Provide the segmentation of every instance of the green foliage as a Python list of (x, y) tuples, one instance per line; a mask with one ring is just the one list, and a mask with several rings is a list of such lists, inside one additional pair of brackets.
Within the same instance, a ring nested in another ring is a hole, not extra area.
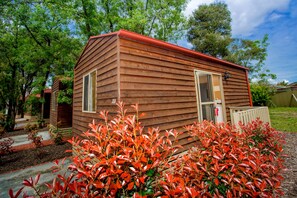
[(231, 16), (226, 3), (220, 2), (216, 2), (209, 5), (201, 5), (193, 12), (193, 16), (190, 17), (189, 22), (190, 28), (188, 32), (188, 41), (192, 43), (194, 50), (214, 56), (249, 68), (250, 79), (264, 80), (271, 79), (275, 79), (276, 75), (271, 73), (269, 69), (265, 68), (265, 62), (267, 55), (268, 39), (268, 35), (265, 35), (262, 40), (254, 40), (232, 38), (231, 31)]
[(2, 11), (0, 15), (0, 32), (1, 36), (0, 41), (0, 77), (0, 93), (1, 101), (4, 101), (8, 107), (7, 124), (7, 130), (13, 130), (16, 112), (18, 107), (23, 112), (25, 108), (25, 97), (33, 91), (41, 95), (41, 101), (43, 98), (43, 91), (49, 76), (53, 74), (64, 74), (65, 71), (72, 69), (78, 55), (81, 45), (80, 41), (71, 33), (69, 26), (71, 21), (63, 8), (61, 1), (32, 1), (34, 0), (24, 1), (18, 0), (16, 1), (6, 1), (1, 4)]
[(265, 62), (267, 55), (267, 48), (269, 44), (268, 41), (268, 35), (265, 35), (262, 40), (253, 40), (255, 41), (244, 39), (233, 39), (233, 41), (229, 47), (230, 52), (229, 53), (224, 59), (246, 67), (249, 68), (250, 79), (256, 79), (262, 81), (267, 81), (267, 79), (276, 79), (276, 75), (275, 74), (271, 74), (269, 69), (265, 69)]
[[(182, 12), (185, 8), (187, 0), (162, 0), (164, 1), (154, 0), (147, 1), (139, 0), (73, 0), (67, 0), (63, 1), (57, 0), (46, 0), (42, 1), (28, 0), (27, 1), (19, 0), (11, 1), (5, 0), (0, 3), (0, 100), (0, 110), (8, 106), (8, 113), (5, 127), (8, 131), (14, 129), (16, 110), (19, 110), (23, 116), (26, 107), (25, 100), (27, 95), (32, 94), (40, 94), (40, 101), (42, 106), (44, 95), (44, 89), (50, 77), (58, 75), (64, 75), (73, 70), (76, 61), (82, 48), (82, 43), (84, 43), (89, 36), (118, 30), (122, 28), (167, 41), (174, 41), (180, 38), (184, 28), (185, 17)], [(72, 100), (70, 96), (72, 93), (72, 88), (59, 92), (58, 101), (64, 103), (71, 104)], [(27, 103), (30, 105), (30, 99)]]
[(278, 82), (277, 85), (278, 86), (288, 86), (289, 85), (288, 81), (280, 81), (282, 82)]
[(270, 85), (267, 83), (255, 82), (257, 83), (250, 83), (250, 88), (252, 96), (253, 104), (255, 106), (267, 106), (271, 104), (271, 98), (274, 94), (275, 93), (275, 89)]
[(213, 3), (209, 5), (202, 5), (197, 9), (193, 12), (193, 16), (190, 17), (189, 22), (189, 26), (190, 28), (188, 32), (188, 39), (193, 45), (194, 50), (220, 58), (224, 57), (228, 55), (228, 47), (232, 40), (231, 37), (231, 19), (230, 12), (228, 9), (226, 4), (220, 2), (218, 3)]
[(116, 31), (120, 29), (125, 29), (166, 41), (173, 41), (179, 39), (184, 28), (185, 18), (182, 12), (185, 8), (187, 0), (165, 0), (161, 1), (157, 0), (122, 0), (93, 0), (95, 1), (87, 0), (77, 0), (75, 1), (69, 1), (67, 7), (72, 9), (72, 14), (78, 28), (79, 34), (88, 38), (89, 36), (96, 35), (103, 33)]
[(72, 105), (73, 93), (73, 71), (69, 72), (68, 72), (63, 76), (58, 76), (56, 77), (60, 79), (62, 84), (61, 90), (58, 91), (57, 101), (62, 104), (63, 103), (67, 104)]

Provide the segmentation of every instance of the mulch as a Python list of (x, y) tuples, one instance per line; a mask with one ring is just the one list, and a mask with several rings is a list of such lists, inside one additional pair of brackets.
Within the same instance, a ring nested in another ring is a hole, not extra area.
[(17, 170), (36, 165), (43, 163), (48, 162), (54, 161), (55, 159), (59, 159), (70, 156), (73, 154), (68, 152), (64, 152), (67, 150), (71, 150), (72, 148), (71, 144), (65, 142), (64, 144), (60, 145), (53, 144), (46, 146), (41, 147), (39, 148), (27, 149), (16, 152), (2, 156), (0, 156), (0, 174), (3, 173), (15, 170)]

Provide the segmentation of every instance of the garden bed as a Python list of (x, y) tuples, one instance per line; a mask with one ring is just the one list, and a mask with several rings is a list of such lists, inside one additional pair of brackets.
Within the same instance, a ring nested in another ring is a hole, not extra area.
[(64, 145), (58, 145), (54, 144), (38, 148), (24, 150), (1, 156), (0, 161), (0, 174), (3, 173), (28, 167), (47, 162), (49, 162), (72, 155), (71, 153), (65, 153), (66, 150), (71, 150), (71, 144), (67, 143), (62, 144)]

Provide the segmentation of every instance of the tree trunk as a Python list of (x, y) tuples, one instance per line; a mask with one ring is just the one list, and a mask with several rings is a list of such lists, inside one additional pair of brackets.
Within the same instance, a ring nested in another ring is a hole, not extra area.
[(17, 106), (17, 102), (18, 96), (16, 86), (16, 78), (15, 80), (16, 72), (16, 65), (12, 64), (11, 66), (12, 72), (12, 78), (10, 78), (8, 85), (10, 91), (8, 99), (8, 111), (6, 119), (5, 127), (4, 127), (6, 131), (14, 131), (16, 112)]
[(49, 76), (50, 72), (48, 70), (45, 75), (45, 79), (46, 79), (42, 84), (42, 90), (40, 94), (40, 100), (42, 101), (41, 105), (41, 109), (40, 120), (43, 120), (44, 118), (44, 105), (45, 101), (44, 94), (44, 90), (46, 83), (47, 80)]
[(24, 112), (25, 104), (25, 94), (26, 96), (25, 92), (23, 93), (22, 94), (22, 99), (20, 100), (19, 109), (19, 113), (21, 116), (21, 118), (25, 118), (24, 117), (25, 110)]
[(8, 111), (6, 119), (5, 127), (5, 131), (13, 131), (15, 126), (15, 122), (16, 110), (16, 103), (13, 98), (10, 98), (9, 101), (8, 107)]

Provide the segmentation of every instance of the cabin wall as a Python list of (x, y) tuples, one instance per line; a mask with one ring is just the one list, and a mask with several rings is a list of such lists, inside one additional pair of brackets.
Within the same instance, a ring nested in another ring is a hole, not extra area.
[[(227, 109), (227, 118), (230, 122), (229, 106), (249, 106), (249, 96), (246, 75), (246, 71), (242, 69), (229, 66), (224, 66), (217, 63), (206, 61), (166, 49), (162, 49), (158, 47), (134, 41), (128, 39), (120, 38), (120, 96), (121, 100), (128, 104), (132, 104), (139, 103), (141, 112), (146, 115), (141, 118), (141, 122), (147, 127), (158, 127), (162, 130), (170, 129), (174, 128), (183, 132), (183, 126), (191, 124), (198, 120), (195, 82), (194, 73), (194, 69), (223, 74), (227, 71), (231, 74), (231, 78), (223, 82), (224, 96)], [(189, 145), (188, 135), (184, 134), (179, 141), (183, 145)]]
[[(72, 128), (74, 133), (79, 134), (86, 131), (88, 128), (88, 124), (94, 120), (98, 121), (99, 117), (99, 112), (103, 110), (108, 110), (111, 114), (115, 113), (115, 104), (112, 104), (112, 100), (118, 98), (118, 85), (117, 81), (118, 75), (118, 64), (117, 60), (118, 56), (117, 45), (117, 35), (107, 36), (90, 40), (87, 47), (77, 65), (74, 71), (73, 115), (73, 124)], [(93, 71), (96, 70), (96, 113), (84, 112), (82, 110), (83, 84), (83, 76)]]

